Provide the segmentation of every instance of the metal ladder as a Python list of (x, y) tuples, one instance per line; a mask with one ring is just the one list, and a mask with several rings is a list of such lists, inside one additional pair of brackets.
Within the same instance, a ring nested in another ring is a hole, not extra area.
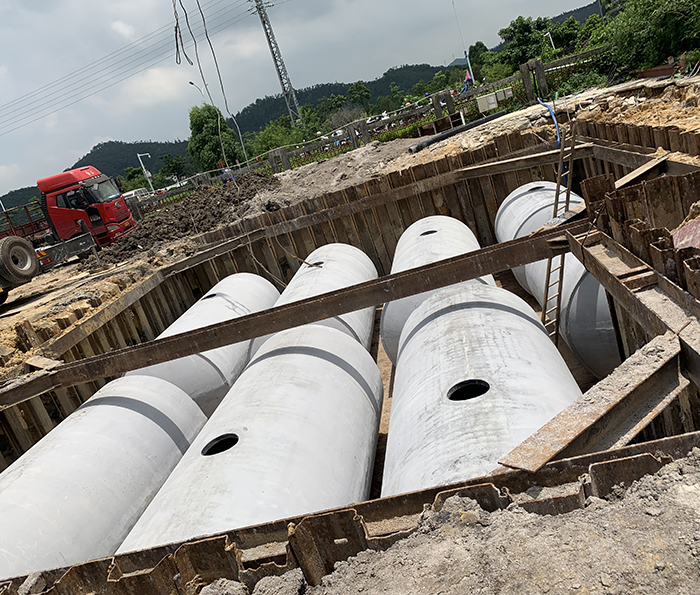
[[(559, 339), (561, 303), (565, 259), (565, 255), (548, 258), (545, 281), (544, 296), (542, 307), (541, 320), (549, 336), (557, 347)], [(566, 141), (562, 139), (557, 174), (557, 185), (552, 215), (553, 219), (569, 210), (572, 179), (574, 149), (576, 141), (576, 126), (574, 122), (571, 129), (571, 144), (567, 174), (563, 172)], [(564, 203), (560, 208), (561, 189), (563, 176), (566, 176), (566, 191)], [(550, 302), (554, 299), (554, 303), (550, 308)], [(556, 273), (556, 279), (552, 279)]]

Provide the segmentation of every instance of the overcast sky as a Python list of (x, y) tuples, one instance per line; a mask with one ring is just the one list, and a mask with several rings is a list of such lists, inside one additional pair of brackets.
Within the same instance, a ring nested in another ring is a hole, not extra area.
[[(65, 170), (101, 141), (184, 140), (189, 137), (188, 110), (203, 99), (189, 81), (203, 86), (197, 67), (175, 60), (173, 0), (0, 0), (0, 196), (11, 190), (35, 184), (37, 179)], [(295, 89), (319, 83), (376, 79), (393, 66), (421, 63), (444, 66), (463, 54), (463, 45), (451, 0), (280, 0), (267, 11)], [(234, 114), (257, 98), (281, 92), (259, 17), (245, 11), (252, 5), (245, 0), (200, 0), (221, 72), (229, 108)], [(517, 16), (551, 16), (588, 4), (589, 0), (454, 0), (466, 45), (482, 40), (490, 47), (500, 42), (497, 32)], [(224, 103), (209, 47), (204, 40), (198, 46), (205, 77), (217, 105), (224, 111)], [(182, 0), (192, 27), (202, 28), (196, 0)], [(179, 19), (191, 59), (195, 59), (181, 6), (178, 2)]]

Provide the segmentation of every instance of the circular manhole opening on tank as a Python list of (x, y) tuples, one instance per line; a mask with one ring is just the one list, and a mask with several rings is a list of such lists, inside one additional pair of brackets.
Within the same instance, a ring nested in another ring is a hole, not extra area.
[(202, 450), (202, 455), (209, 456), (224, 452), (232, 448), (238, 443), (239, 439), (238, 434), (228, 433), (217, 437), (209, 442)]
[(422, 232), (420, 235), (421, 237), (431, 235), (437, 233), (437, 230), (429, 230)]
[(451, 388), (449, 390), (447, 394), (448, 399), (452, 401), (467, 401), (482, 396), (490, 390), (490, 386), (488, 382), (478, 379), (470, 379), (456, 384)]

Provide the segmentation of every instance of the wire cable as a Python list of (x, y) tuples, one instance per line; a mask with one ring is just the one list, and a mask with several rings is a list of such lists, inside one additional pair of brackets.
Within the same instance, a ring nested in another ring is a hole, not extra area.
[[(166, 40), (165, 44), (158, 40), (149, 47), (143, 48), (133, 55), (114, 62), (112, 66), (122, 65), (108, 72), (101, 71), (76, 81), (74, 77), (87, 71), (87, 69), (106, 68), (103, 64), (107, 58), (95, 62), (41, 88), (48, 91), (53, 86), (57, 88), (50, 93), (38, 97), (22, 107), (10, 111), (3, 117), (1, 108), (11, 106), (20, 100), (15, 100), (0, 107), (0, 137), (11, 132), (114, 86), (135, 75), (170, 58), (171, 42)], [(219, 19), (209, 32), (214, 35), (250, 16), (246, 11), (242, 11), (225, 20)], [(65, 88), (72, 89), (57, 102), (49, 102), (49, 98), (60, 93)], [(153, 38), (153, 33), (127, 46), (133, 48)], [(202, 26), (194, 28), (194, 39), (201, 38)], [(155, 35), (169, 34), (162, 27)], [(235, 9), (247, 3), (243, 0), (234, 5)], [(115, 59), (123, 50), (108, 55)], [(225, 13), (228, 9), (219, 10), (216, 14)], [(32, 97), (32, 93), (23, 97)], [(168, 55), (163, 56), (167, 51)]]

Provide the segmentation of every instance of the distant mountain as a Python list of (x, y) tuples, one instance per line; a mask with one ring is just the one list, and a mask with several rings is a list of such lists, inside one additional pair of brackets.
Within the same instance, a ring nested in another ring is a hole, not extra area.
[(96, 145), (83, 157), (67, 169), (71, 169), (87, 165), (92, 165), (108, 176), (123, 176), (127, 167), (141, 167), (137, 155), (147, 153), (152, 157), (142, 157), (144, 164), (149, 171), (154, 174), (160, 171), (164, 164), (158, 158), (164, 155), (182, 156), (187, 158), (186, 150), (188, 141), (171, 141), (167, 142), (151, 141), (138, 141), (129, 143), (120, 141), (107, 141)]
[(2, 204), (6, 210), (18, 206), (26, 204), (39, 199), (40, 195), (37, 186), (31, 186), (11, 191), (0, 197)]
[(572, 16), (581, 23), (585, 23), (588, 18), (594, 14), (600, 15), (599, 4), (597, 0), (590, 4), (580, 8), (565, 12), (550, 19), (555, 22), (563, 22)]
[[(381, 77), (372, 81), (366, 81), (372, 94), (370, 101), (374, 103), (379, 96), (386, 96), (390, 94), (390, 84), (393, 82), (405, 91), (410, 91), (415, 84), (422, 80), (426, 82), (431, 81), (435, 73), (446, 68), (422, 64), (418, 65), (408, 65), (392, 68)], [(270, 122), (288, 113), (282, 94), (267, 96), (248, 105), (235, 115), (242, 132), (256, 132), (262, 129)], [(309, 104), (316, 107), (322, 98), (332, 95), (347, 95), (347, 90), (351, 83), (343, 83), (335, 82), (320, 84), (297, 90), (296, 94), (300, 105)], [(230, 126), (234, 124), (229, 120)]]

